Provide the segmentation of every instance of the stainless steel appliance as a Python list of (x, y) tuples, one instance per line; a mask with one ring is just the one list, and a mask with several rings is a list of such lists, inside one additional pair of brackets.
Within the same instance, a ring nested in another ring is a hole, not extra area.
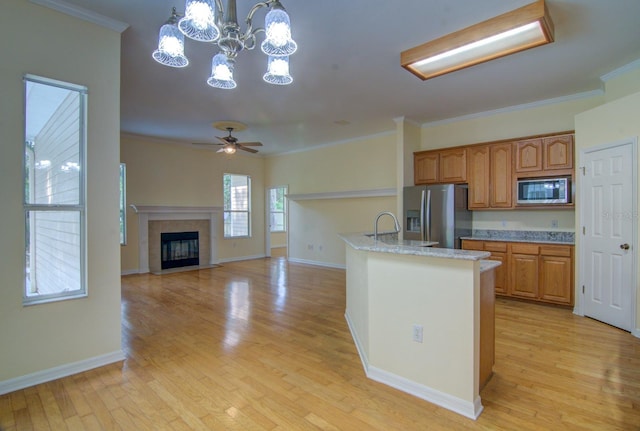
[(438, 185), (405, 187), (403, 197), (404, 207), (403, 218), (404, 230), (403, 235), (404, 239), (438, 242), (437, 248), (461, 248), (461, 237), (471, 236), (472, 213), (467, 208), (467, 195), (468, 189), (467, 185), (444, 184)]
[(517, 204), (567, 204), (570, 200), (570, 179), (565, 177), (560, 178), (547, 178), (521, 179), (517, 181)]

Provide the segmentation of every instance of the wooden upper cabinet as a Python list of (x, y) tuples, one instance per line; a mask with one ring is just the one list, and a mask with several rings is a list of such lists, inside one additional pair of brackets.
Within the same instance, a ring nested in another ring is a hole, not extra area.
[(573, 135), (570, 134), (566, 135), (562, 135), (545, 138), (543, 140), (543, 155), (544, 155), (542, 168), (546, 171), (550, 170), (569, 169), (573, 169)]
[(487, 145), (469, 147), (467, 152), (468, 180), (469, 184), (468, 193), (468, 209), (487, 209), (490, 205), (490, 147)]
[(467, 180), (466, 155), (466, 148), (452, 148), (454, 149), (420, 152), (414, 153), (414, 183), (417, 185), (424, 184), (447, 183), (465, 183)]
[(438, 182), (439, 174), (439, 164), (440, 158), (439, 153), (431, 152), (423, 152), (414, 154), (414, 185), (429, 184), (433, 184)]
[[(563, 134), (565, 135), (550, 136), (542, 138), (529, 139), (516, 142), (514, 147), (515, 151), (514, 169), (518, 177), (535, 176), (551, 176), (561, 174), (566, 174), (573, 169), (573, 134)], [(559, 170), (565, 171), (560, 174)]]
[(466, 148), (454, 148), (452, 149), (440, 151), (439, 180), (442, 183), (463, 183), (467, 181), (466, 154)]
[(490, 207), (495, 208), (512, 208), (513, 198), (512, 151), (513, 146), (510, 142), (505, 144), (496, 144), (490, 145)]
[(530, 172), (541, 171), (543, 168), (543, 143), (542, 139), (532, 139), (530, 140), (520, 141), (516, 143), (515, 171), (518, 173), (525, 172)]

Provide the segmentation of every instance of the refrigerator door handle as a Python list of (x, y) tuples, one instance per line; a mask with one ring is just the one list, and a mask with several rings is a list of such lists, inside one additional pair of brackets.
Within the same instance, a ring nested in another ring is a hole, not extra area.
[(426, 209), (424, 217), (425, 224), (425, 231), (426, 235), (423, 235), (423, 240), (431, 241), (431, 190), (426, 190)]
[(420, 213), (419, 219), (420, 231), (420, 240), (423, 241), (425, 240), (425, 221), (426, 199), (426, 190), (422, 190), (421, 192)]

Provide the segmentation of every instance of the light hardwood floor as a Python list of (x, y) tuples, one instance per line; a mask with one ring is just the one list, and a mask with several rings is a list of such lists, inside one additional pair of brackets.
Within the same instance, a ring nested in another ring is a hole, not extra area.
[(124, 362), (0, 396), (0, 428), (4, 430), (342, 430), (640, 430), (640, 341), (629, 334), (591, 319), (578, 317), (565, 309), (499, 299), (496, 308), (496, 362), (494, 376), (481, 393), (485, 410), (476, 422), (366, 378), (345, 321), (345, 271), (291, 263), (282, 257), (224, 264), (219, 268), (164, 275), (137, 275), (122, 277), (122, 321)]

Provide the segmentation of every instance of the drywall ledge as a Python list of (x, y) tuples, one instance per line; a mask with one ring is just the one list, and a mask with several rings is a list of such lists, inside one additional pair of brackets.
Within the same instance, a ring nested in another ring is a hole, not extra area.
[(359, 198), (377, 197), (396, 196), (397, 192), (395, 188), (387, 188), (385, 189), (378, 189), (360, 190), (337, 192), (326, 192), (302, 194), (290, 194), (286, 195), (287, 198), (294, 201), (305, 200), (332, 199)]

